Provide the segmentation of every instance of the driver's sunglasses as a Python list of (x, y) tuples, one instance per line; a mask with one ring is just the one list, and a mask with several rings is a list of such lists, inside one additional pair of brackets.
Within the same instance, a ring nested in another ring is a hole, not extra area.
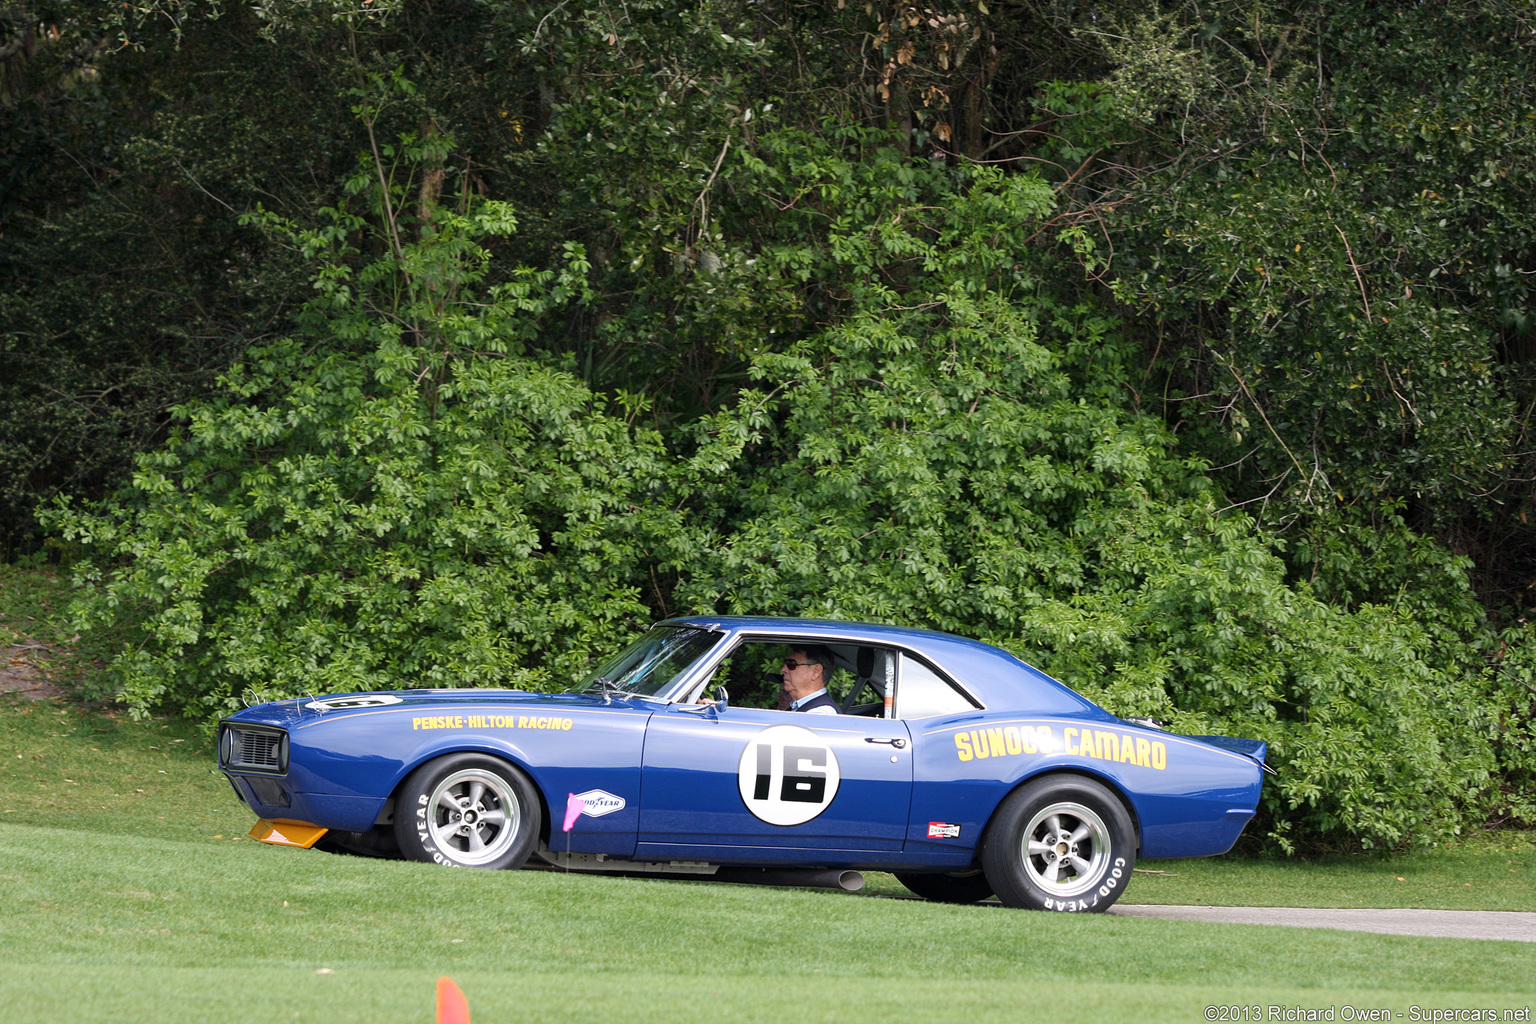
[(799, 662), (792, 658), (788, 658), (782, 665), (792, 672), (800, 667), (812, 665), (817, 663), (812, 661)]

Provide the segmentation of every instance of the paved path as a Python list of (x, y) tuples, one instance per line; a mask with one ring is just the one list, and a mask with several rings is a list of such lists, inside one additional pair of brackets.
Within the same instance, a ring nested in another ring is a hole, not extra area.
[(1223, 923), (1272, 925), (1364, 931), (1382, 933), (1455, 938), (1536, 942), (1536, 912), (1458, 911), (1412, 909), (1318, 909), (1262, 907), (1225, 907), (1116, 904), (1107, 913), (1128, 916)]

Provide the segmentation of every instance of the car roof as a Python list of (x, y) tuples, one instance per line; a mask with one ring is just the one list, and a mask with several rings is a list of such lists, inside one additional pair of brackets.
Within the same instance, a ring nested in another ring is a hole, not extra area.
[(999, 649), (978, 641), (952, 634), (926, 629), (851, 621), (794, 617), (726, 615), (714, 616), (695, 615), (669, 619), (659, 624), (672, 625), (679, 624), (738, 632), (762, 633), (791, 632), (799, 636), (836, 638), (871, 637), (881, 636), (893, 641), (900, 639), (912, 640), (935, 639), (982, 646), (994, 650)]
[(917, 653), (978, 697), (987, 707), (995, 710), (1015, 707), (1041, 713), (1079, 714), (1088, 710), (1103, 712), (1092, 702), (1002, 648), (973, 639), (934, 630), (838, 620), (766, 616), (701, 616), (676, 617), (657, 624), (701, 628), (737, 635), (781, 636), (829, 642), (899, 646)]

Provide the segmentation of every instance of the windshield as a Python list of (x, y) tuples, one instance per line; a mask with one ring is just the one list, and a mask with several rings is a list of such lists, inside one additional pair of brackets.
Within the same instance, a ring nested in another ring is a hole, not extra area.
[(664, 690), (720, 641), (723, 635), (696, 627), (655, 627), (617, 655), (600, 664), (598, 668), (568, 692), (610, 692), (644, 696), (652, 696)]

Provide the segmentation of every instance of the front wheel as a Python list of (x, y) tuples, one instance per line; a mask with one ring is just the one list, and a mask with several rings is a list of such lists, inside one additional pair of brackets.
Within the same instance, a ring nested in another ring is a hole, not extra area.
[(496, 869), (520, 867), (533, 849), (541, 828), (542, 812), (534, 786), (524, 773), (502, 760), (475, 754), (457, 754), (440, 757), (418, 768), (406, 780), (397, 799), (394, 830), (402, 853), (411, 859), (453, 866)]
[(1022, 786), (1002, 802), (984, 841), (982, 855), (983, 872), (1000, 900), (1007, 906), (1058, 911), (1103, 912), (1120, 897), (1130, 879), (1135, 861), (1135, 832), (1129, 815), (1119, 798), (1100, 783), (1078, 776), (1048, 776)]

